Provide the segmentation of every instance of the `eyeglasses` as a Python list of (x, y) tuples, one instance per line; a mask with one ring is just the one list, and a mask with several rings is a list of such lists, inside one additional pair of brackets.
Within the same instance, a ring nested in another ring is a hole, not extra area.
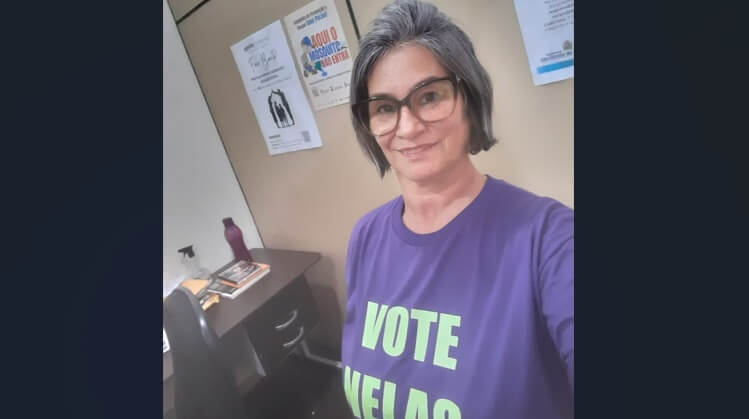
[(407, 106), (416, 118), (423, 122), (436, 122), (448, 118), (455, 110), (457, 85), (461, 79), (454, 77), (446, 77), (428, 80), (416, 85), (404, 99), (399, 101), (389, 96), (379, 96), (371, 97), (361, 102), (352, 105), (352, 110), (364, 127), (374, 136), (380, 136), (388, 134), (395, 130), (399, 123), (401, 106)]

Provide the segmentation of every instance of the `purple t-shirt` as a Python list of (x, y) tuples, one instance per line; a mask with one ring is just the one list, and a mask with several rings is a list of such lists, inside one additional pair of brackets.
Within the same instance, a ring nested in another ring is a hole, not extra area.
[(346, 270), (348, 290), (342, 348), (343, 377), (346, 396), (356, 418), (513, 418), (569, 418), (573, 416), (574, 337), (574, 211), (552, 199), (538, 196), (490, 176), (476, 199), (445, 227), (431, 234), (414, 234), (402, 223), (403, 200), (401, 196), (365, 215), (354, 227), (349, 245)]

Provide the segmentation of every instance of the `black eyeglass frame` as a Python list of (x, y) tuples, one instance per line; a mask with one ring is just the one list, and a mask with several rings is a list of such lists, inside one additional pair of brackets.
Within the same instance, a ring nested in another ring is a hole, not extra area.
[[(414, 116), (423, 123), (428, 123), (437, 122), (449, 118), (453, 113), (457, 104), (458, 87), (461, 81), (459, 77), (454, 75), (440, 78), (428, 79), (413, 86), (405, 98), (400, 101), (389, 95), (373, 96), (362, 101), (351, 105), (352, 111), (356, 116), (358, 121), (367, 131), (371, 135), (376, 137), (387, 135), (396, 130), (399, 125), (402, 106), (407, 106)], [(453, 107), (449, 114), (443, 118), (437, 120), (427, 121), (422, 119), (414, 112), (409, 103), (411, 98), (415, 92), (424, 87), (437, 82), (445, 81), (446, 80), (451, 81), (453, 88)], [(393, 101), (397, 105), (396, 112), (396, 122), (394, 126), (390, 131), (380, 134), (374, 134), (369, 127), (368, 118), (369, 114), (368, 103), (377, 100), (385, 100), (385, 99)]]

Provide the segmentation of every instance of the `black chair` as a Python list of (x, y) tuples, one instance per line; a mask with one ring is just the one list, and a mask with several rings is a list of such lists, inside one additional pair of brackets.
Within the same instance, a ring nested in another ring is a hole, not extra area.
[(174, 405), (177, 419), (245, 419), (250, 418), (229, 365), (225, 363), (220, 351), (216, 334), (206, 322), (204, 313), (192, 291), (180, 286), (169, 295), (164, 304), (164, 326), (169, 341), (172, 358), (174, 375)]

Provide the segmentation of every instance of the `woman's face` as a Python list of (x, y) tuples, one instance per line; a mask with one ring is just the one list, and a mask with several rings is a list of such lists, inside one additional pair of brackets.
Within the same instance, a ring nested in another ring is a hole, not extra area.
[[(470, 132), (470, 125), (464, 111), (464, 103), (462, 94), (455, 92), (455, 109), (447, 118), (436, 122), (421, 122), (406, 105), (401, 107), (398, 126), (390, 133), (376, 137), (377, 142), (383, 151), (391, 166), (398, 176), (416, 182), (428, 181), (450, 173), (463, 159), (469, 159), (467, 151)], [(446, 77), (450, 74), (437, 60), (430, 51), (421, 46), (406, 45), (395, 48), (381, 58), (375, 65), (368, 80), (368, 88), (369, 96), (391, 96), (398, 100), (405, 98), (412, 90), (414, 86), (427, 79)]]

